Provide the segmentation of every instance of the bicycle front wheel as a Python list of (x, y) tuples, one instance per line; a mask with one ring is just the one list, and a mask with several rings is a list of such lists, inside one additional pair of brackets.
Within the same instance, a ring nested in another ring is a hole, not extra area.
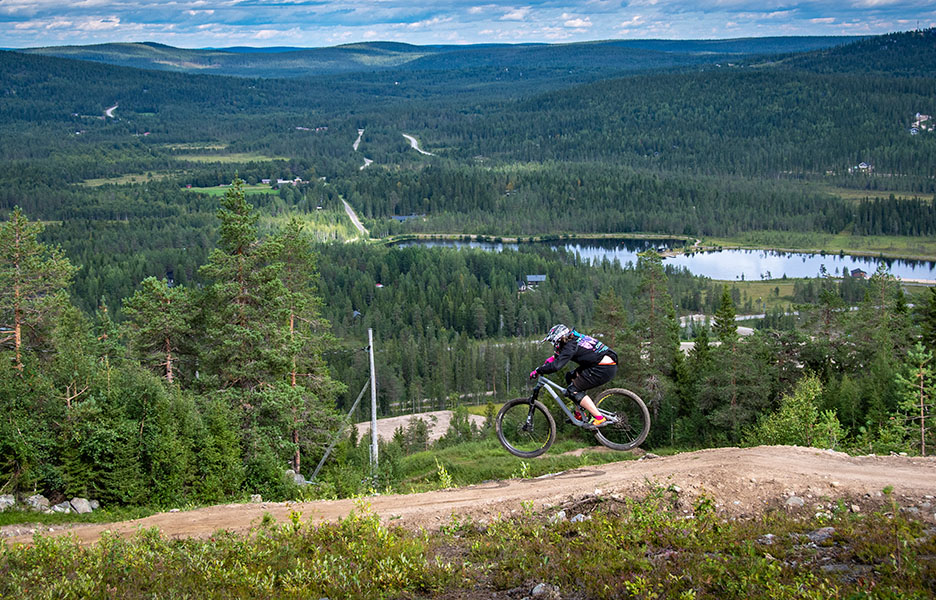
[(595, 403), (601, 413), (611, 420), (609, 424), (596, 431), (596, 437), (601, 444), (615, 450), (630, 450), (640, 445), (647, 437), (650, 426), (650, 417), (647, 407), (639, 396), (629, 390), (621, 388), (611, 388), (601, 393)]
[(552, 416), (542, 403), (525, 398), (507, 401), (498, 413), (495, 423), (497, 436), (500, 442), (510, 453), (522, 458), (532, 458), (540, 455), (547, 451), (556, 438), (556, 425)]

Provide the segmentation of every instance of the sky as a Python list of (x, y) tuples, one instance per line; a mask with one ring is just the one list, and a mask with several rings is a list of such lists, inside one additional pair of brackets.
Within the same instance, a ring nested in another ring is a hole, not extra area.
[(936, 0), (531, 0), (527, 1), (437, 0), (0, 0), (0, 48), (152, 41), (183, 48), (246, 46), (264, 47), (275, 46), (323, 47), (365, 41), (399, 41), (418, 45), (528, 42), (561, 43), (610, 39), (718, 39), (746, 37), (804, 35), (856, 35), (879, 34), (936, 26)]

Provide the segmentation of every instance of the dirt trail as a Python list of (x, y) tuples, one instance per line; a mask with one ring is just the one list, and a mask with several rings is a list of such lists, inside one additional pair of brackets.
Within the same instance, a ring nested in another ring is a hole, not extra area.
[[(456, 515), (482, 523), (523, 510), (523, 503), (531, 503), (536, 510), (575, 504), (590, 497), (641, 497), (656, 487), (671, 488), (687, 509), (702, 493), (712, 499), (720, 512), (733, 516), (755, 516), (770, 507), (781, 506), (793, 494), (805, 501), (804, 510), (816, 511), (815, 505), (844, 498), (852, 510), (869, 511), (884, 501), (882, 490), (889, 485), (901, 506), (913, 506), (920, 518), (936, 521), (936, 459), (893, 456), (852, 457), (842, 453), (790, 446), (726, 448), (705, 450), (668, 457), (625, 461), (575, 469), (538, 478), (495, 481), (462, 488), (407, 495), (378, 496), (367, 499), (368, 506), (386, 522), (409, 527), (435, 529)], [(158, 527), (168, 538), (206, 537), (220, 529), (243, 533), (259, 523), (266, 513), (283, 523), (292, 511), (300, 511), (303, 521), (334, 521), (361, 507), (353, 500), (219, 505), (186, 512), (156, 514), (143, 519), (103, 525), (87, 525), (52, 532), (48, 535), (71, 534), (86, 543), (95, 542), (106, 529), (126, 536), (142, 528)], [(9, 537), (7, 543), (27, 543), (32, 536)]]

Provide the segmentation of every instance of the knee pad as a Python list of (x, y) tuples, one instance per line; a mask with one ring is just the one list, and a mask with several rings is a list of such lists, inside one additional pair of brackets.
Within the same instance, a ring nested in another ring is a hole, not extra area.
[(573, 400), (576, 404), (580, 404), (581, 400), (585, 397), (586, 393), (583, 391), (577, 390), (574, 385), (569, 385), (564, 392), (565, 396)]

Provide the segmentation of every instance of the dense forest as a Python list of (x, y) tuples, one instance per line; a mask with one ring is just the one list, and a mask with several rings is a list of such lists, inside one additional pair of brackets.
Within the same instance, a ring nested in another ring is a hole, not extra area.
[[(661, 61), (665, 47), (604, 44), (548, 47), (549, 62), (504, 70), (503, 60), (526, 66), (541, 48), (427, 49), (404, 68), (345, 69), (312, 77), (228, 77), (147, 70), (14, 52), (0, 52), (0, 280), (4, 362), (0, 366), (0, 490), (92, 495), (113, 504), (207, 502), (254, 492), (281, 499), (298, 492), (281, 474), (286, 467), (308, 474), (368, 377), (367, 330), (375, 332), (380, 415), (494, 402), (525, 393), (525, 377), (549, 349), (534, 343), (556, 321), (604, 336), (625, 364), (615, 382), (638, 391), (650, 405), (654, 423), (647, 446), (693, 447), (760, 442), (802, 443), (781, 420), (805, 409), (812, 443), (865, 451), (925, 452), (932, 399), (931, 355), (936, 348), (936, 292), (918, 289), (913, 296), (883, 269), (867, 279), (823, 273), (795, 284), (786, 300), (755, 322), (754, 335), (738, 337), (735, 314), (758, 312), (743, 286), (718, 283), (668, 266), (648, 243), (636, 264), (589, 264), (577, 256), (534, 243), (501, 252), (385, 245), (392, 235), (430, 233), (548, 239), (581, 234), (688, 236), (839, 234), (924, 239), (936, 235), (936, 133), (933, 126), (932, 30), (865, 39), (830, 49), (830, 40), (768, 40), (718, 48), (732, 60), (690, 60), (691, 43), (677, 60)], [(334, 493), (358, 493), (365, 471), (351, 438), (322, 475)], [(568, 64), (592, 64), (609, 53), (635, 61), (634, 67), (569, 73)], [(350, 227), (343, 200), (362, 217), (368, 236)], [(531, 273), (546, 277), (534, 290), (519, 285)], [(678, 320), (689, 314), (706, 314), (708, 326)], [(415, 151), (403, 134), (415, 135), (426, 155)], [(390, 466), (380, 483), (394, 484)], [(678, 343), (696, 340), (688, 355)]]

